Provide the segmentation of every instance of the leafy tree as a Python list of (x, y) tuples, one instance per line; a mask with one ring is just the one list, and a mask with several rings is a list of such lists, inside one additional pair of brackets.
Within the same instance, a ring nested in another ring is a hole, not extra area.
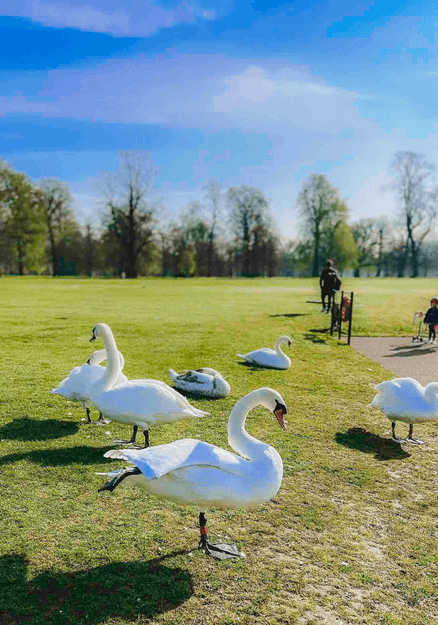
[(45, 258), (45, 251), (44, 247), (47, 228), (44, 216), (44, 195), (40, 190), (35, 189), (24, 174), (14, 172), (3, 166), (0, 170), (0, 200), (2, 224), (1, 225), (3, 242), (9, 249), (11, 260), (11, 265), (16, 267), (19, 275), (23, 275), (26, 270), (30, 272), (37, 272), (43, 269)]

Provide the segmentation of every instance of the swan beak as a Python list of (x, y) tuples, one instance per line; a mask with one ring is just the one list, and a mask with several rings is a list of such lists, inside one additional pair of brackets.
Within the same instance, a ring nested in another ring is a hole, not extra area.
[(279, 423), (283, 430), (287, 429), (286, 428), (286, 425), (284, 419), (284, 415), (287, 414), (287, 410), (285, 406), (280, 404), (278, 404), (276, 410), (275, 408), (274, 413)]
[(96, 338), (94, 331), (94, 327), (93, 330), (93, 334), (91, 338), (90, 337), (90, 342), (91, 342), (95, 341), (97, 337)]

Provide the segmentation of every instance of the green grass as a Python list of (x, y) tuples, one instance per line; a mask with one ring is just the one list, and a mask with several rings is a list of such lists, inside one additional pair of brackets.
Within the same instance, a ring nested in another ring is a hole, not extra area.
[[(0, 398), (0, 520), (0, 624), (32, 624), (125, 625), (129, 623), (180, 625), (305, 624), (395, 624), (430, 625), (438, 623), (438, 561), (436, 480), (438, 440), (436, 424), (421, 425), (421, 437), (429, 443), (423, 447), (400, 447), (390, 441), (390, 422), (369, 405), (375, 384), (393, 375), (327, 334), (328, 320), (310, 300), (318, 300), (317, 279), (205, 280), (142, 279), (133, 281), (1, 277), (2, 298), (0, 367), (2, 384)], [(260, 408), (251, 412), (246, 426), (253, 435), (275, 446), (284, 461), (284, 481), (274, 500), (254, 510), (212, 510), (208, 515), (210, 538), (229, 536), (248, 556), (239, 562), (217, 562), (198, 551), (197, 509), (177, 506), (134, 489), (97, 494), (104, 478), (94, 474), (122, 464), (103, 458), (113, 436), (127, 436), (129, 428), (116, 424), (101, 428), (84, 424), (85, 410), (48, 393), (74, 366), (85, 362), (97, 345), (88, 342), (97, 321), (109, 324), (123, 353), (127, 378), (150, 377), (170, 382), (167, 370), (209, 366), (219, 370), (231, 384), (231, 396), (221, 400), (191, 400), (212, 415), (203, 420), (192, 420), (151, 430), (153, 445), (193, 436), (227, 448), (226, 424), (231, 408), (240, 397), (256, 388), (267, 385), (279, 391), (289, 407), (288, 430), (282, 431), (271, 414)], [(431, 296), (436, 294), (435, 280), (345, 279), (343, 287), (355, 292), (354, 333), (365, 335), (411, 335), (413, 313), (427, 308)], [(271, 345), (283, 333), (293, 338), (292, 365), (287, 371), (254, 370), (239, 363), (235, 353)]]

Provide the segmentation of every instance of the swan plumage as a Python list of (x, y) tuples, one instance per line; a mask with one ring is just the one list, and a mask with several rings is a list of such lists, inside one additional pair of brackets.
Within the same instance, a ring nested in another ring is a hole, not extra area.
[(238, 354), (236, 355), (251, 364), (269, 368), (282, 369), (286, 369), (290, 367), (291, 361), (289, 357), (281, 350), (281, 345), (285, 343), (288, 347), (292, 347), (292, 340), (287, 336), (280, 336), (275, 342), (274, 349), (268, 348), (262, 348), (254, 350), (245, 354)]
[(222, 376), (219, 372), (211, 368), (201, 368), (194, 370), (188, 370), (180, 374), (176, 373), (173, 369), (169, 369), (169, 375), (177, 389), (188, 392), (208, 397), (218, 398), (227, 396), (230, 392), (230, 385)]
[(107, 324), (99, 323), (94, 327), (92, 340), (99, 337), (103, 340), (108, 356), (108, 364), (103, 379), (92, 386), (90, 394), (90, 401), (104, 416), (113, 421), (129, 424), (133, 426), (133, 437), (128, 442), (134, 444), (138, 427), (142, 429), (145, 435), (145, 444), (148, 445), (148, 431), (153, 426), (172, 422), (191, 417), (202, 417), (209, 414), (191, 405), (186, 398), (162, 381), (150, 379), (129, 380), (114, 387), (113, 382), (120, 373), (120, 364), (117, 356), (117, 346), (112, 332)]
[[(79, 366), (73, 368), (68, 376), (59, 383), (58, 387), (50, 391), (52, 394), (59, 395), (69, 400), (78, 402), (86, 408), (87, 416), (87, 421), (91, 424), (90, 409), (91, 404), (90, 399), (91, 389), (93, 385), (103, 381), (106, 368), (98, 364), (107, 359), (107, 354), (106, 349), (93, 351), (86, 364)], [(121, 371), (124, 365), (124, 359), (122, 353), (118, 352), (120, 368), (120, 372), (115, 380), (115, 384), (127, 382), (127, 378)]]
[[(382, 382), (374, 387), (377, 393), (370, 405), (377, 407), (383, 412), (392, 423), (393, 439), (397, 442), (409, 442), (418, 443), (422, 442), (412, 438), (413, 424), (435, 420), (438, 416), (438, 382), (432, 382), (425, 387), (413, 378), (406, 378), (398, 378)], [(395, 421), (401, 421), (410, 424), (408, 439), (399, 439), (395, 434)]]
[(287, 412), (284, 400), (278, 392), (269, 388), (261, 388), (250, 393), (239, 400), (231, 412), (228, 423), (228, 442), (237, 454), (205, 442), (191, 439), (185, 439), (141, 450), (112, 450), (106, 453), (105, 457), (130, 461), (136, 466), (107, 474), (112, 479), (99, 490), (113, 490), (121, 481), (126, 481), (127, 485), (140, 487), (153, 494), (170, 500), (181, 505), (197, 505), (200, 511), (200, 521), (204, 518), (206, 509), (210, 507), (227, 508), (256, 507), (272, 499), (278, 491), (282, 482), (283, 466), (281, 457), (273, 447), (254, 438), (245, 431), (245, 423), (248, 412), (257, 405), (261, 405), (273, 411), (282, 428), (286, 428), (283, 416)]

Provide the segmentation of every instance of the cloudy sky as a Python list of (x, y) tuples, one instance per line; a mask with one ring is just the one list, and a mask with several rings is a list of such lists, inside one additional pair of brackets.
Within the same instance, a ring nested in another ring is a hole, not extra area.
[(395, 0), (324, 0), (288, 2), (209, 0), (204, 1), (92, 0), (83, 4), (61, 0), (0, 0), (0, 156), (35, 180), (54, 175), (71, 185), (81, 220), (98, 222), (98, 182), (101, 172), (117, 171), (119, 150), (145, 150), (157, 168), (156, 191), (168, 208), (168, 215), (176, 217), (192, 200), (203, 200), (205, 184), (213, 177), (226, 188), (244, 184), (260, 188), (270, 200), (273, 217), (286, 238), (298, 235), (296, 199), (308, 174), (322, 171), (348, 203), (352, 219), (393, 214), (398, 207), (388, 187), (393, 177), (391, 164), (397, 150), (414, 150), (438, 165), (438, 4), (429, 0), (406, 2)]

